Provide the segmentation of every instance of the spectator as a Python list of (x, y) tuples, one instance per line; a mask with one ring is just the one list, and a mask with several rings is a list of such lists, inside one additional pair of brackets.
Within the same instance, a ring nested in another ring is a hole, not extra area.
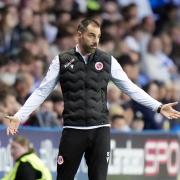
[(180, 60), (179, 62), (180, 56), (180, 50), (179, 52), (180, 46), (180, 24), (176, 23), (174, 24), (173, 24), (169, 27), (168, 31), (172, 40), (172, 48), (173, 46), (172, 50), (171, 55), (170, 55), (174, 61), (178, 69), (179, 74), (180, 72)]
[(114, 22), (122, 18), (121, 17), (121, 16), (119, 12), (119, 8), (116, 2), (114, 1), (108, 0), (104, 5), (104, 7), (103, 5), (104, 10), (102, 15), (103, 19), (107, 20), (111, 22)]
[[(147, 129), (163, 129), (163, 125), (165, 120), (167, 120), (164, 117), (159, 114), (158, 114), (155, 112), (151, 112), (145, 107), (144, 107), (138, 103), (134, 101), (132, 101), (132, 106), (135, 111), (139, 111), (143, 114), (144, 118), (144, 128)], [(153, 97), (159, 100), (161, 100), (160, 97), (160, 88), (161, 86), (159, 82), (157, 81), (152, 81), (146, 85), (143, 89)]]
[(24, 33), (28, 33), (32, 34), (31, 27), (33, 23), (33, 10), (29, 8), (23, 8), (20, 10), (19, 17), (19, 24), (14, 28), (12, 36), (13, 40), (14, 40), (13, 43), (14, 48), (16, 48), (20, 46), (20, 43), (21, 37)]
[(110, 120), (111, 124), (111, 128), (115, 130), (117, 130), (123, 132), (130, 132), (131, 130), (131, 129), (128, 125), (124, 116), (125, 115), (116, 115), (112, 116)]
[(73, 47), (74, 43), (75, 45), (74, 38), (73, 34), (65, 30), (61, 31), (59, 31), (57, 35), (56, 43), (53, 47), (52, 45), (51, 52), (54, 54), (56, 54), (65, 50), (71, 47)]
[(116, 37), (117, 35), (117, 22), (116, 21), (104, 20), (102, 24), (102, 33), (107, 35), (108, 34), (115, 39), (118, 37)]
[(131, 127), (132, 122), (133, 124), (134, 116), (135, 116), (134, 113), (134, 109), (133, 108), (130, 100), (126, 101), (122, 104), (122, 106), (124, 109), (124, 115), (126, 120), (129, 127)]
[(129, 54), (122, 54), (121, 56), (117, 58), (118, 61), (121, 65), (123, 69), (126, 73), (128, 76), (132, 81), (137, 83), (137, 79), (138, 80), (140, 67), (139, 66), (139, 59), (135, 59), (133, 62), (133, 60), (130, 55), (131, 54), (127, 55)]
[(46, 99), (46, 100), (41, 106), (39, 110), (40, 111), (35, 112), (29, 119), (25, 124), (26, 125), (40, 127), (56, 127), (60, 126), (60, 123), (56, 117), (53, 111), (53, 103), (50, 99)]
[(17, 61), (18, 60), (13, 59), (9, 59), (11, 58), (4, 54), (1, 54), (0, 57), (0, 81), (2, 81), (7, 85), (12, 86), (15, 82), (17, 72), (18, 74), (19, 69), (19, 65)]
[(20, 104), (18, 103), (16, 99), (15, 92), (8, 86), (3, 82), (0, 81), (0, 88), (1, 86), (0, 91), (0, 112), (6, 114), (14, 114), (15, 111), (20, 108)]
[(36, 154), (34, 153), (32, 145), (27, 138), (26, 138), (22, 136), (15, 136), (10, 143), (11, 147), (11, 153), (12, 157), (15, 162), (15, 164), (11, 171), (3, 177), (2, 180), (24, 180), (22, 179), (31, 180), (41, 179), (48, 180), (52, 180), (52, 178), (50, 172)]
[(154, 17), (150, 16), (145, 16), (147, 17), (144, 17), (141, 21), (140, 25), (142, 30), (142, 38), (140, 42), (141, 44), (141, 54), (144, 56), (147, 52), (149, 42), (152, 37), (155, 30), (155, 21)]
[(153, 37), (150, 41), (148, 45), (148, 49), (147, 53), (143, 58), (143, 62), (144, 71), (150, 79), (151, 80), (157, 80), (162, 81), (165, 83), (167, 83), (171, 81), (171, 73), (168, 66), (173, 66), (171, 60), (167, 58), (168, 59), (165, 59), (163, 54), (162, 53), (162, 43), (159, 37)]
[(37, 87), (41, 84), (40, 83), (42, 80), (45, 69), (45, 65), (41, 58), (39, 57), (34, 57), (35, 60), (33, 61), (32, 65), (32, 69), (30, 73), (32, 76), (34, 80), (33, 83), (33, 87), (31, 88), (31, 92)]
[(117, 104), (113, 104), (109, 106), (109, 116), (110, 118), (115, 115), (120, 115), (124, 114), (124, 108), (121, 106)]
[(63, 115), (64, 107), (64, 103), (62, 95), (59, 91), (55, 90), (57, 91), (55, 91), (51, 94), (50, 98), (53, 103), (53, 107), (54, 113), (58, 120), (60, 125), (63, 126)]
[(137, 7), (137, 16), (140, 21), (143, 17), (148, 16), (153, 14), (152, 11), (152, 9), (150, 5), (150, 1), (146, 0), (117, 0), (120, 6), (122, 7), (127, 6), (131, 4), (134, 4), (135, 3)]
[(132, 28), (137, 25), (138, 25), (138, 14), (137, 7), (136, 3), (131, 3), (126, 6), (122, 8), (122, 14), (126, 23), (126, 24), (128, 27), (128, 31), (132, 30), (130, 29)]
[(144, 127), (144, 122), (143, 115), (140, 111), (136, 111), (138, 112), (135, 112), (135, 116), (133, 121), (132, 122), (131, 127), (133, 131), (139, 132), (143, 131)]
[(107, 94), (107, 100), (109, 104), (109, 105), (114, 104), (120, 104), (121, 103), (120, 99), (121, 97), (121, 93), (120, 89), (117, 88), (113, 83), (109, 83), (108, 85)]
[(33, 83), (33, 79), (31, 75), (27, 73), (22, 73), (18, 75), (16, 79), (16, 81), (14, 85), (14, 87), (17, 93), (17, 98), (18, 102), (22, 104), (23, 103), (24, 103), (29, 96), (30, 95), (30, 91), (32, 87)]
[(40, 13), (34, 13), (33, 21), (32, 24), (31, 28), (33, 33), (36, 37), (41, 37), (45, 36), (44, 31), (43, 23), (42, 18), (42, 14)]
[(100, 48), (106, 52), (110, 53), (114, 53), (113, 52), (115, 48), (115, 39), (109, 34), (103, 34), (103, 38), (102, 36), (101, 41)]
[(56, 17), (57, 21), (56, 22), (57, 26), (62, 27), (63, 27), (63, 25), (71, 21), (71, 13), (70, 15), (69, 11), (61, 10), (62, 11), (58, 11), (56, 14)]
[(30, 51), (26, 49), (23, 49), (19, 52), (18, 57), (20, 61), (19, 67), (19, 71), (22, 73), (30, 73), (32, 71), (33, 67), (34, 59), (33, 55)]
[(18, 23), (18, 14), (16, 6), (11, 5), (4, 7), (2, 10), (2, 17), (0, 21), (0, 52), (3, 53), (9, 54), (12, 53), (13, 49), (13, 32), (14, 28)]

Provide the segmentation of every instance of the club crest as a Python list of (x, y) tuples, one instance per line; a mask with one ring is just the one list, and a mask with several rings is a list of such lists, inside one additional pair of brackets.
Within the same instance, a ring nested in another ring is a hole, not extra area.
[(58, 156), (57, 160), (57, 164), (60, 165), (62, 165), (64, 162), (64, 160), (62, 156), (60, 156), (62, 155)]
[(95, 69), (99, 71), (103, 69), (103, 63), (101, 62), (96, 62), (95, 65)]

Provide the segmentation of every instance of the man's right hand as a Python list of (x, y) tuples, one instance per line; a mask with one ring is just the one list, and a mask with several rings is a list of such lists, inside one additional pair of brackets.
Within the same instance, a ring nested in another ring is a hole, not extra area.
[(18, 128), (20, 124), (20, 121), (17, 117), (13, 116), (5, 116), (4, 119), (4, 123), (7, 127), (7, 131), (6, 129), (7, 135), (14, 135), (18, 132)]

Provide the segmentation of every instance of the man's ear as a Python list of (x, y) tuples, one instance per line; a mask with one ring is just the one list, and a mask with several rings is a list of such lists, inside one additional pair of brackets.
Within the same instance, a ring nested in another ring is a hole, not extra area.
[(77, 37), (80, 38), (82, 37), (82, 32), (78, 31), (77, 32)]

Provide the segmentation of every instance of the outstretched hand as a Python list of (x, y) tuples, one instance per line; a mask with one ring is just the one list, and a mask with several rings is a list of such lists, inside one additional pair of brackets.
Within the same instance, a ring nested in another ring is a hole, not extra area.
[(18, 128), (20, 124), (20, 122), (18, 118), (14, 116), (4, 116), (4, 123), (7, 127), (6, 131), (7, 135), (14, 135), (18, 132)]
[(162, 105), (160, 112), (162, 115), (169, 119), (176, 119), (180, 118), (180, 112), (175, 110), (173, 107), (174, 106), (178, 104), (178, 102), (172, 102), (174, 103), (170, 103)]

